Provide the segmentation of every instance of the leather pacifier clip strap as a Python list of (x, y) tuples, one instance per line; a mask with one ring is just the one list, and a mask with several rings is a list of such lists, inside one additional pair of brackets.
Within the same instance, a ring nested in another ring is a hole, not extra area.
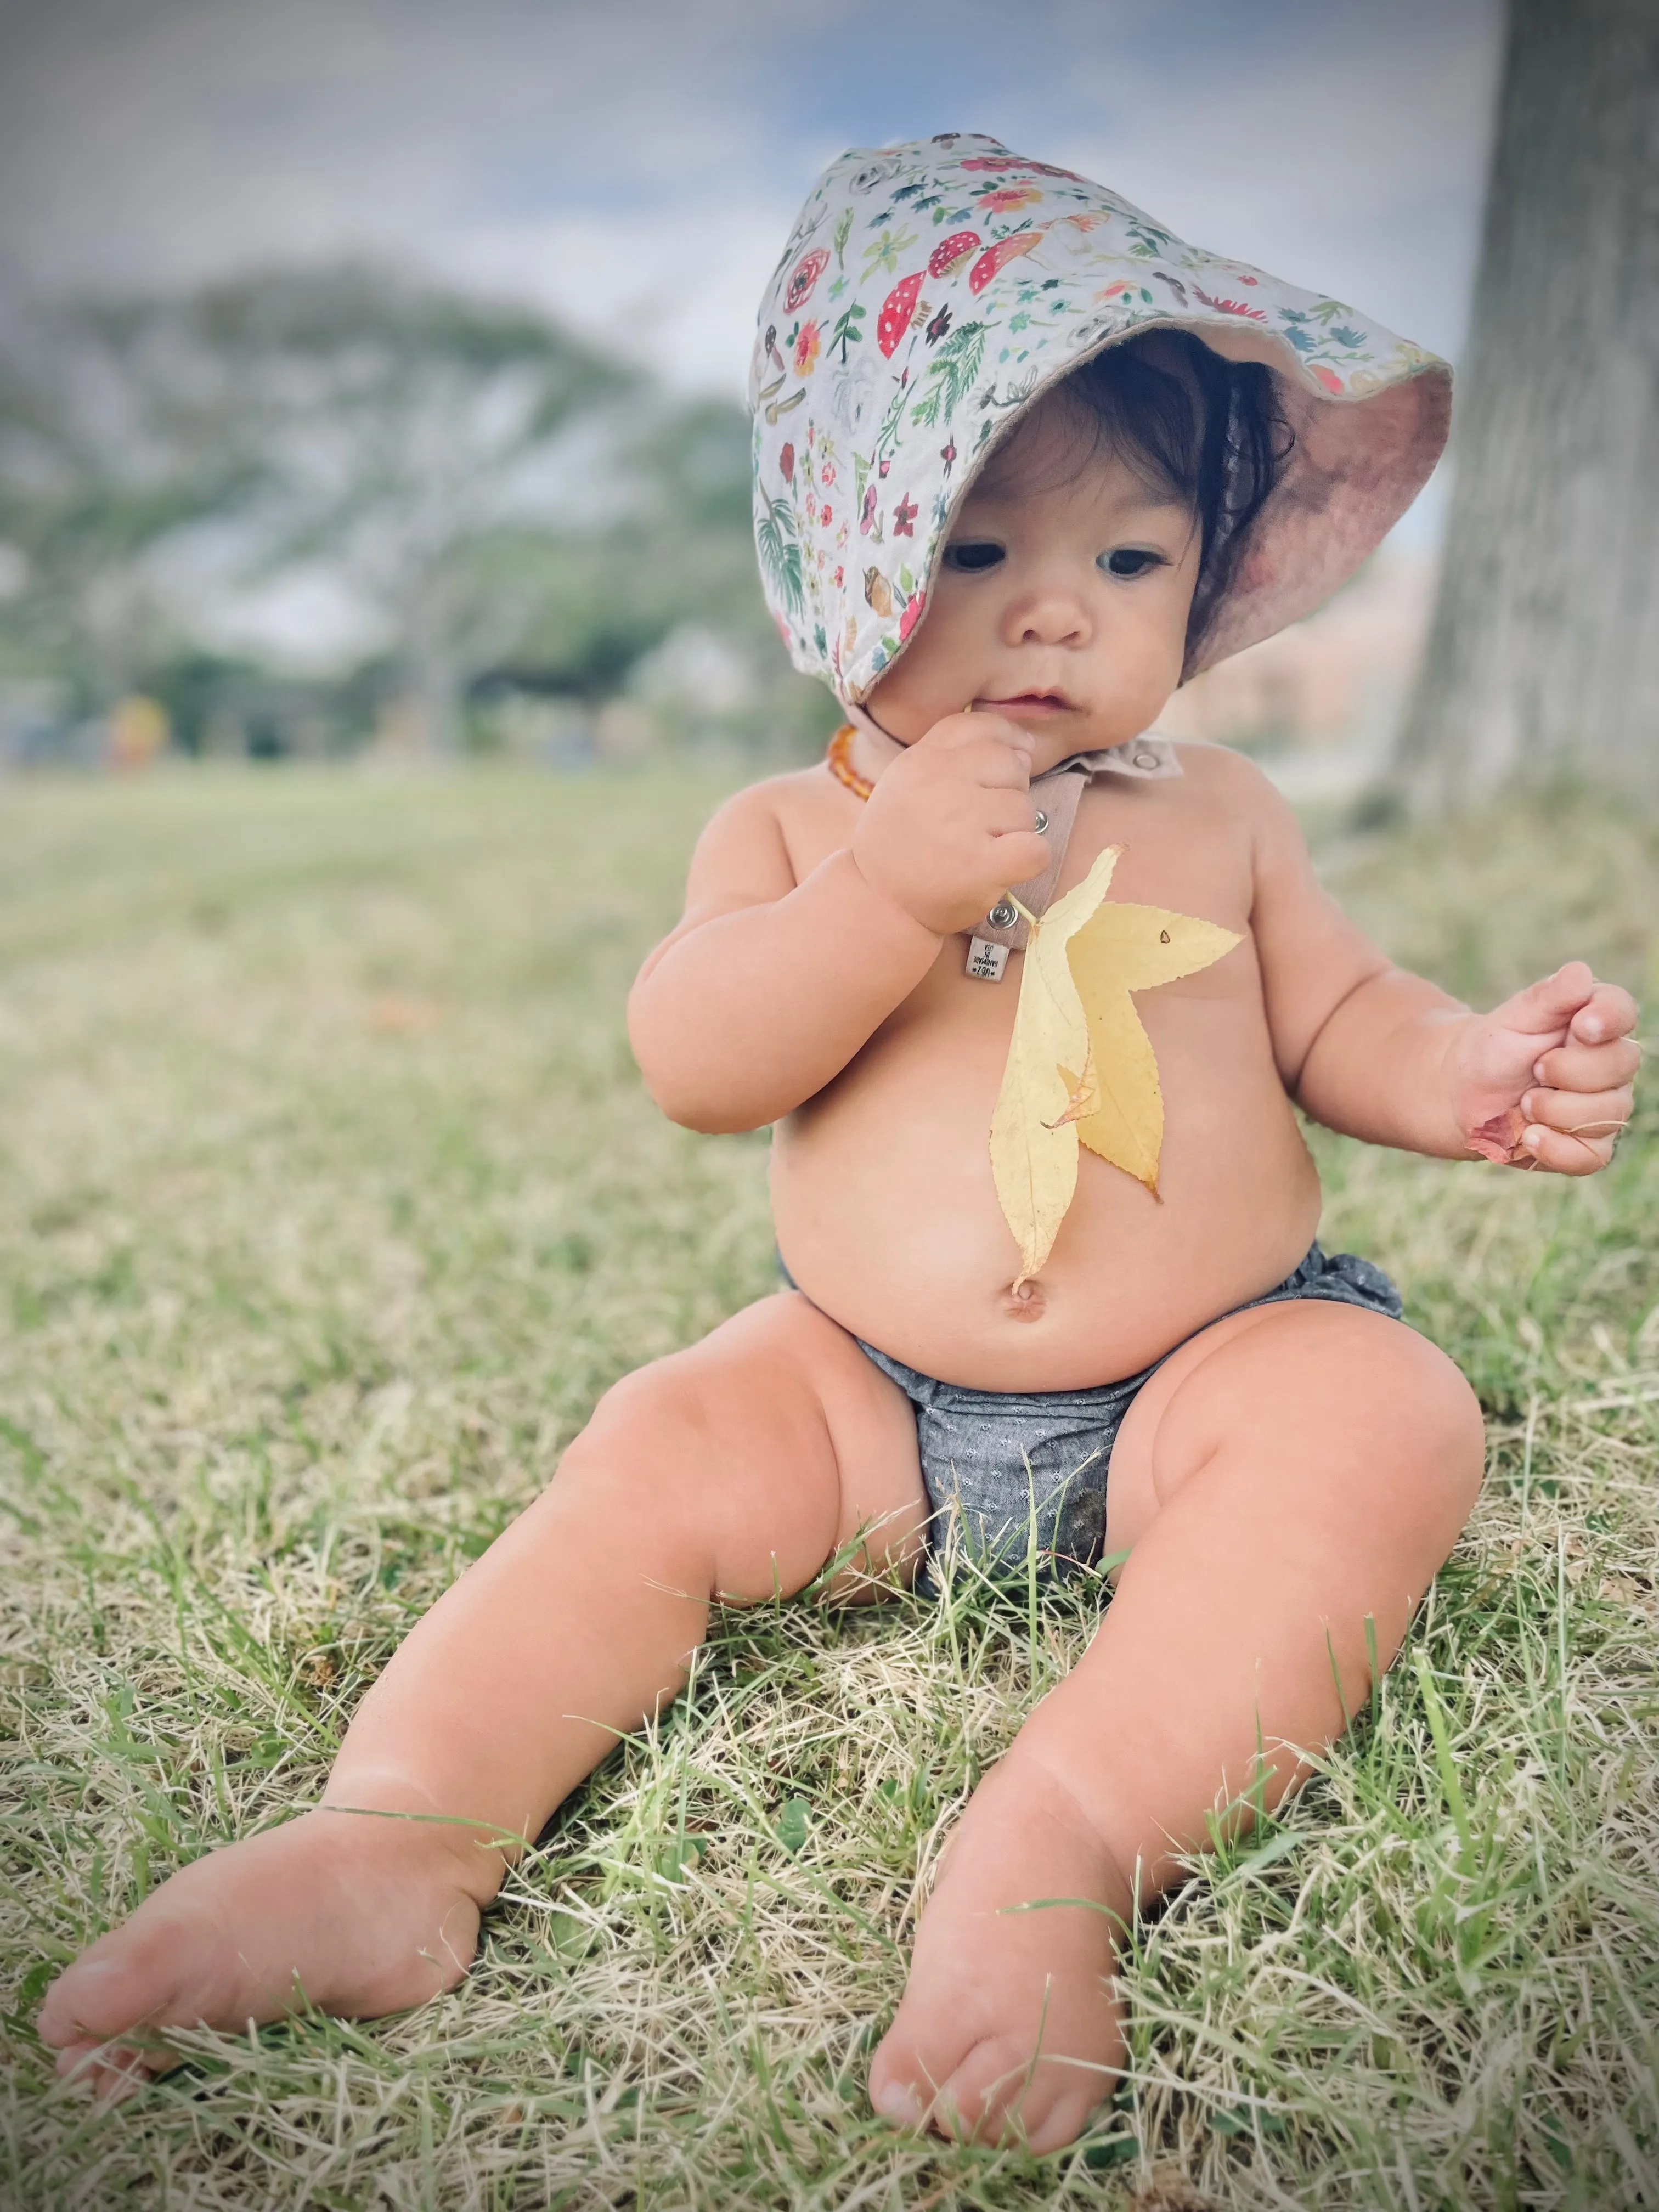
[(1031, 913), (1042, 915), (1051, 900), (1062, 868), (1083, 790), (1089, 780), (1089, 771), (1079, 764), (1054, 770), (1033, 781), (1029, 790), (1037, 809), (1036, 824), (1049, 849), (1048, 864), (1042, 874), (1016, 885), (993, 907), (971, 933), (966, 971), (980, 980), (1001, 981), (1010, 951), (1024, 949), (1029, 927), (1013, 902), (1016, 898)]

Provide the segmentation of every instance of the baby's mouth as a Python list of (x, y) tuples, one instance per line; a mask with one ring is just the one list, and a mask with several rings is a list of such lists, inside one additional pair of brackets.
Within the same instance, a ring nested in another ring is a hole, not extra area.
[(1072, 702), (1058, 690), (1026, 692), (1003, 698), (986, 698), (976, 703), (992, 711), (1000, 713), (1013, 719), (1039, 719), (1074, 711)]

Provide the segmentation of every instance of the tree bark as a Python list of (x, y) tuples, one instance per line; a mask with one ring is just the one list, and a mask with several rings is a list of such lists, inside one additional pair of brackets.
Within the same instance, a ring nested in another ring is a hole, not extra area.
[(1574, 773), (1650, 790), (1659, 786), (1659, 6), (1655, 0), (1512, 0), (1467, 370), (1461, 379), (1451, 452), (1455, 471), (1438, 602), (1399, 747), (1401, 781), (1419, 806), (1476, 799), (1507, 782), (1543, 783)]

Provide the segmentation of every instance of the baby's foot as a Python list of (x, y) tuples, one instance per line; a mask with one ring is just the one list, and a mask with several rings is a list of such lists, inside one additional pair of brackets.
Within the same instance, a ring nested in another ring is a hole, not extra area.
[(40, 2009), (40, 2033), (58, 2051), (58, 2072), (91, 2080), (100, 2095), (112, 2096), (177, 2062), (149, 2031), (203, 2025), (234, 2032), (281, 2016), (307, 2002), (336, 2015), (368, 2017), (410, 2008), (456, 1984), (473, 1956), (481, 1912), (451, 1832), (430, 1823), (317, 1809), (283, 1826), (209, 1854), (173, 1876), (122, 1925), (97, 1941), (54, 1982)]
[[(984, 1779), (947, 1851), (917, 1936), (909, 1983), (897, 2014), (872, 2062), (869, 2087), (875, 2109), (902, 2125), (930, 2124), (953, 2137), (1021, 2141), (1040, 2153), (1071, 2142), (1109, 2089), (1124, 2047), (1111, 1983), (1119, 1914), (1127, 1910), (1128, 1887), (1077, 1802), (1042, 1763), (1017, 1747)], [(1048, 1898), (1093, 1901), (1020, 1911), (1007, 1909)]]

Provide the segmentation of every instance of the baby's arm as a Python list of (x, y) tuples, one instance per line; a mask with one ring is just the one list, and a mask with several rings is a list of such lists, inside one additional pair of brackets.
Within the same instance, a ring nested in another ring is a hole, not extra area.
[(1477, 1014), (1431, 984), (1393, 965), (1344, 915), (1316, 880), (1292, 811), (1243, 762), (1236, 766), (1255, 786), (1254, 927), (1277, 1059), (1288, 1091), (1316, 1121), (1364, 1139), (1445, 1158), (1469, 1158), (1477, 1152), (1568, 1174), (1590, 1174), (1608, 1163), (1619, 1129), (1629, 1117), (1639, 1050), (1632, 1038), (1638, 1009), (1624, 990), (1597, 981), (1585, 963), (1574, 961), (1485, 1014)]
[(760, 1127), (803, 1103), (837, 1075), (933, 966), (943, 937), (981, 915), (1006, 887), (1042, 872), (1047, 858), (1028, 793), (1030, 756), (1017, 726), (983, 714), (945, 717), (883, 774), (849, 840), (797, 883), (772, 786), (753, 787), (726, 804), (705, 830), (692, 862), (684, 920), (645, 963), (629, 1000), (629, 1034), (648, 1088), (671, 1118), (707, 1132)]

